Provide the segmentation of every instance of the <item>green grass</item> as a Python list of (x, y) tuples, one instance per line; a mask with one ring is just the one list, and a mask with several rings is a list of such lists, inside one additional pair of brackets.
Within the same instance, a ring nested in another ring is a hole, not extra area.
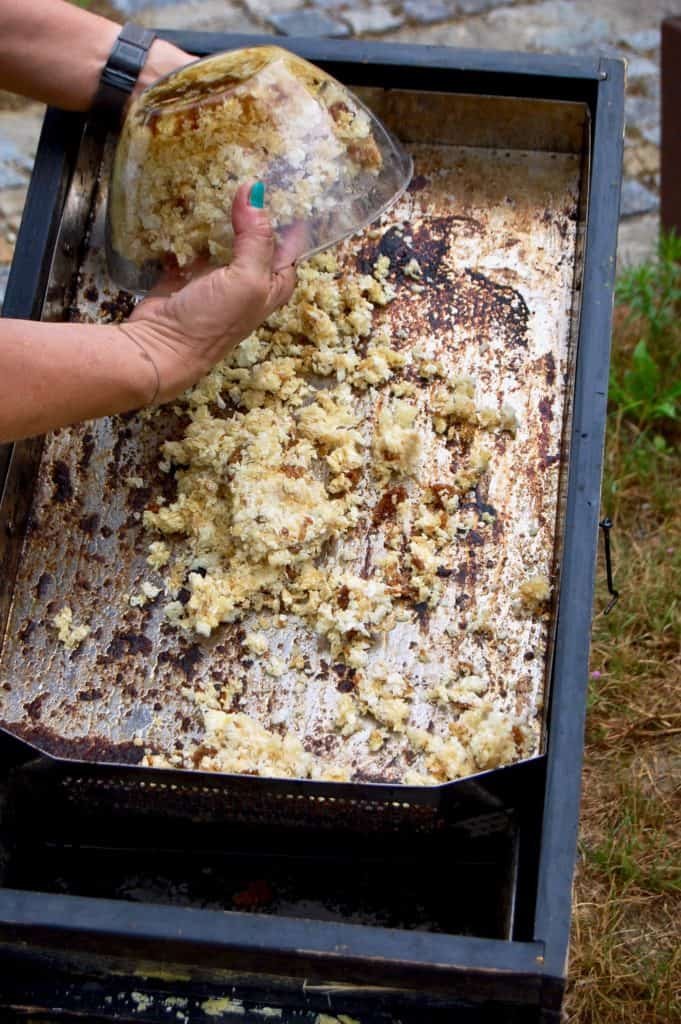
[(622, 803), (618, 806), (614, 820), (601, 841), (591, 846), (584, 845), (583, 855), (606, 875), (616, 880), (623, 886), (631, 885), (650, 893), (681, 893), (681, 862), (675, 849), (667, 843), (666, 831), (668, 808), (665, 802), (642, 791), (628, 779), (622, 787)]
[(120, 22), (122, 17), (119, 11), (113, 7), (111, 0), (68, 0), (73, 4), (82, 8), (90, 10), (94, 13), (102, 15), (112, 20)]
[(645, 483), (655, 479), (656, 500), (664, 499), (669, 489), (666, 485), (667, 476), (678, 469), (676, 461), (681, 433), (681, 332), (679, 312), (681, 308), (681, 237), (673, 233), (661, 236), (656, 259), (626, 270), (617, 282), (616, 297), (619, 313), (613, 350), (610, 386), (611, 423), (610, 440), (616, 463), (609, 459), (606, 498), (637, 481)]
[[(567, 1019), (575, 1024), (670, 1024), (681, 1021), (681, 583), (681, 451), (681, 239), (673, 235), (661, 238), (655, 260), (622, 273), (617, 288), (603, 499), (604, 511), (613, 518), (615, 584), (621, 591), (620, 601), (609, 617), (597, 614), (594, 622), (579, 860), (575, 889), (575, 909)], [(598, 599), (601, 610), (607, 601), (604, 585)]]
[(649, 336), (660, 357), (678, 368), (680, 355), (673, 343), (678, 326), (678, 312), (681, 301), (681, 237), (673, 231), (661, 235), (658, 243), (656, 259), (627, 269), (620, 275), (616, 288), (616, 298), (619, 305), (626, 307), (631, 319), (639, 318), (644, 330)]

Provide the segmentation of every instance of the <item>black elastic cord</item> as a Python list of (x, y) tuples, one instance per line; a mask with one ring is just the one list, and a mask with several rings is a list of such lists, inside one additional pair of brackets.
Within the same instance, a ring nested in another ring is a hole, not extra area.
[(619, 598), (619, 591), (614, 588), (613, 582), (612, 559), (611, 553), (610, 532), (613, 526), (612, 520), (608, 517), (600, 521), (599, 525), (603, 532), (604, 542), (604, 549), (606, 573), (607, 586), (611, 599), (603, 612), (604, 615), (609, 615)]

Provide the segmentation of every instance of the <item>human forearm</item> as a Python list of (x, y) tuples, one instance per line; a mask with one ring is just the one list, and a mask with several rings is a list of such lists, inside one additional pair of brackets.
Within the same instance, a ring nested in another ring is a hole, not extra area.
[(16, 440), (75, 422), (142, 407), (155, 399), (158, 383), (154, 363), (144, 349), (127, 333), (116, 325), (56, 324), (0, 319), (0, 441)]
[(169, 401), (192, 385), (290, 297), (296, 280), (293, 266), (274, 271), (276, 241), (266, 211), (248, 204), (249, 185), (240, 187), (233, 202), (234, 258), (230, 267), (217, 269), (185, 284), (182, 279), (166, 279), (156, 292), (138, 305), (130, 319), (118, 325), (60, 324), (0, 319), (0, 441), (16, 440), (71, 423)]
[[(101, 73), (120, 30), (120, 25), (62, 0), (0, 0), (0, 87), (64, 109), (82, 111), (89, 109), (97, 91)], [(140, 75), (138, 90), (150, 84), (158, 77), (180, 66), (191, 59), (186, 53), (163, 41), (155, 40)]]

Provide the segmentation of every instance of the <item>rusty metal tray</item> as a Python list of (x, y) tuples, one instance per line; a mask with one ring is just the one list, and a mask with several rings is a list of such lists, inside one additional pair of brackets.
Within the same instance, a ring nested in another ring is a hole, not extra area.
[[(475, 515), (494, 509), (492, 529), (473, 529), (451, 554), (453, 567), (442, 602), (430, 616), (417, 614), (394, 630), (376, 656), (417, 679), (413, 720), (424, 728), (442, 728), (449, 713), (426, 702), (425, 694), (452, 661), (463, 661), (490, 678), (496, 707), (524, 711), (532, 730), (531, 759), (541, 754), (554, 625), (560, 588), (560, 553), (569, 451), (564, 441), (569, 426), (589, 167), (589, 117), (585, 104), (364, 88), (363, 97), (410, 147), (416, 164), (411, 190), (379, 225), (340, 247), (345, 264), (368, 269), (380, 252), (390, 252), (397, 297), (382, 314), (393, 335), (427, 340), (452, 374), (472, 374), (495, 405), (509, 399), (521, 415), (519, 435), (513, 446), (499, 442), (488, 484), (476, 493)], [(204, 728), (192, 691), (222, 683), (237, 671), (245, 681), (238, 708), (277, 732), (283, 722), (300, 733), (308, 750), (347, 767), (353, 782), (395, 786), (405, 770), (404, 746), (389, 740), (378, 755), (369, 755), (364, 734), (347, 741), (333, 728), (331, 711), (340, 680), (317, 643), (296, 624), (272, 636), (282, 654), (296, 641), (311, 662), (314, 685), (301, 690), (294, 672), (274, 680), (253, 663), (245, 665), (238, 634), (249, 622), (219, 629), (210, 640), (190, 639), (164, 624), (162, 600), (132, 609), (127, 599), (151, 573), (144, 560), (151, 537), (141, 526), (142, 509), (160, 492), (172, 499), (172, 479), (158, 471), (159, 444), (182, 429), (182, 415), (169, 408), (149, 417), (128, 416), (88, 423), (16, 447), (1, 506), (4, 522), (25, 522), (26, 528), (3, 532), (5, 586), (0, 611), (3, 640), (0, 655), (0, 724), (11, 733), (56, 758), (116, 765), (138, 765), (148, 753), (163, 754), (177, 767), (192, 768)], [(103, 259), (103, 216), (112, 143), (86, 129), (64, 208), (42, 318), (106, 322), (130, 311), (132, 298), (109, 285)], [(550, 616), (517, 618), (510, 611), (512, 587), (534, 571), (551, 576), (554, 596)], [(58, 644), (51, 619), (66, 604), (93, 633), (74, 653)], [(375, 537), (366, 533), (353, 553), (354, 564), (367, 572), (376, 553)], [(404, 267), (414, 255), (427, 272), (422, 290), (414, 290)], [(495, 622), (491, 633), (466, 628), (484, 612)], [(407, 223), (409, 232), (400, 240), (394, 226)]]

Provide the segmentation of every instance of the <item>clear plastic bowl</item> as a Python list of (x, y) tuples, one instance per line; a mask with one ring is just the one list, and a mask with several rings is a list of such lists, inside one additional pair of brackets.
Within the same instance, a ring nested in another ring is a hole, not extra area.
[(279, 242), (276, 260), (282, 265), (330, 246), (374, 220), (403, 193), (412, 175), (412, 158), (378, 120), (350, 91), (316, 66), (275, 46), (266, 46), (223, 53), (195, 62), (161, 79), (138, 97), (128, 112), (115, 153), (107, 215), (107, 252), (111, 277), (121, 287), (141, 293), (151, 288), (165, 269), (190, 268), (199, 262), (223, 265), (230, 263), (232, 247), (231, 204), (239, 184), (256, 179), (265, 183), (265, 202)]

